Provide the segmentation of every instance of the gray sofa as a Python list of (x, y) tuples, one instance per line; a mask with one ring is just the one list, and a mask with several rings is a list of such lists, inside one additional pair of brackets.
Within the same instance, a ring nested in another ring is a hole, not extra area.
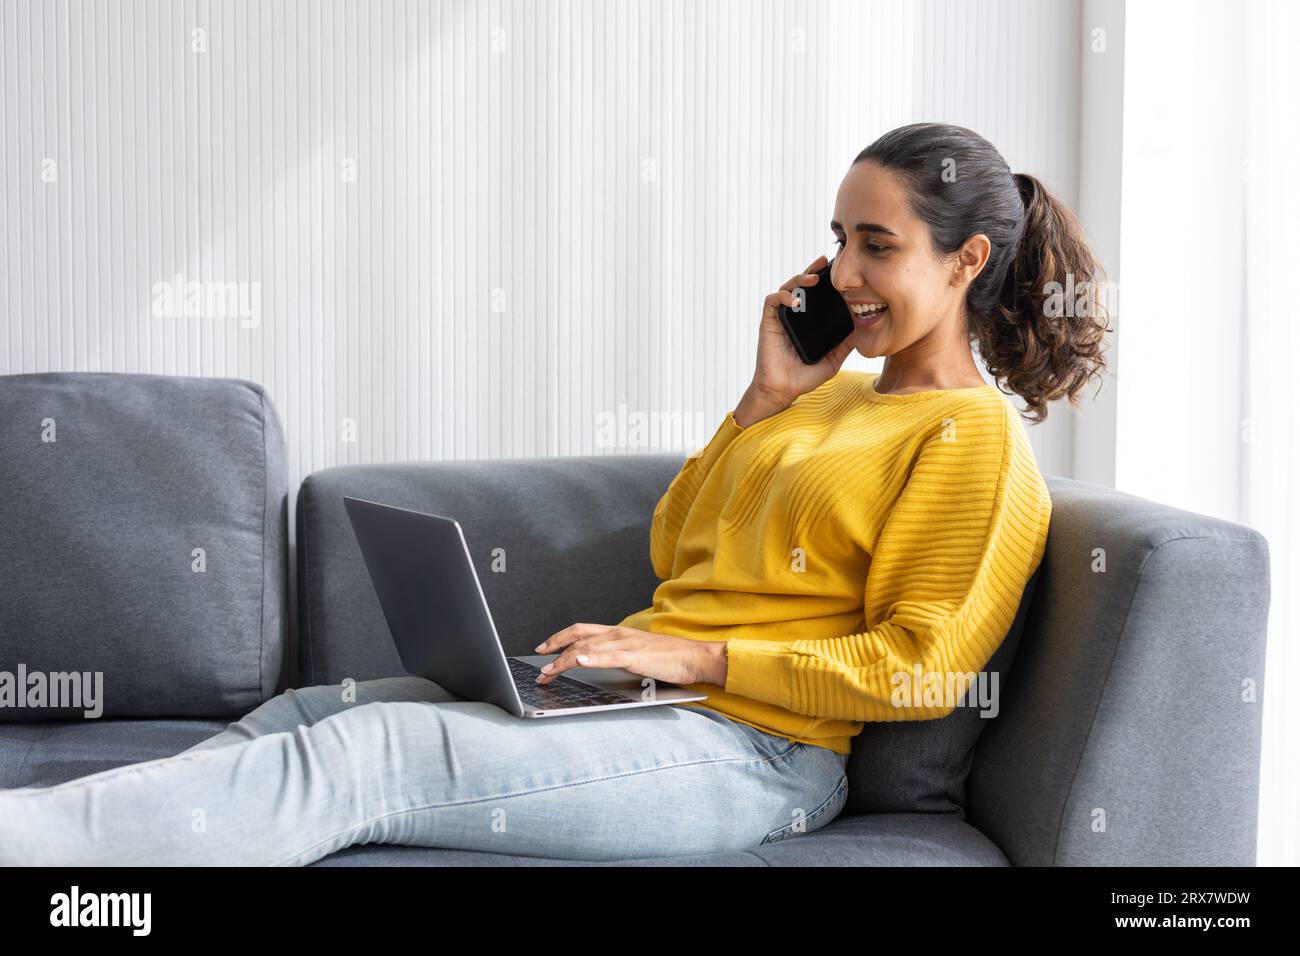
[[(0, 788), (41, 786), (175, 753), (216, 732), (283, 688), (403, 673), (341, 505), (344, 493), (457, 517), (464, 528), (508, 654), (528, 654), (539, 637), (579, 620), (614, 622), (647, 604), (656, 583), (648, 556), (648, 519), (684, 456), (652, 454), (335, 467), (310, 475), (297, 491), (295, 560), (291, 562), (284, 436), (276, 413), (259, 386), (235, 380), (73, 373), (0, 377), (0, 670), (102, 672), (105, 681), (98, 718), (75, 708), (0, 707)], [(830, 825), (811, 833), (733, 854), (622, 861), (634, 865), (1254, 865), (1269, 565), (1266, 541), (1252, 529), (1050, 475), (1053, 515), (1046, 557), (1025, 594), (1017, 621), (989, 668), (1001, 677), (1000, 714), (991, 720), (961, 711), (940, 721), (869, 724), (853, 745), (848, 806)], [(393, 846), (354, 846), (313, 865), (589, 865), (567, 861)], [(507, 548), (509, 575), (488, 573), (490, 549)]]

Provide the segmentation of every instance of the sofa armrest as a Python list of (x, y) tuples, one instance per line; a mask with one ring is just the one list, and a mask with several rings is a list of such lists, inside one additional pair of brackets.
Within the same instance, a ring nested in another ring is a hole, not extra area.
[(1158, 504), (1099, 486), (1051, 476), (1052, 521), (1037, 594), (1002, 700), (1002, 714), (981, 737), (968, 785), (970, 821), (993, 838), (1016, 865), (1251, 865), (1255, 864), (1264, 663), (1269, 599), (1269, 560), (1266, 538), (1251, 528)]

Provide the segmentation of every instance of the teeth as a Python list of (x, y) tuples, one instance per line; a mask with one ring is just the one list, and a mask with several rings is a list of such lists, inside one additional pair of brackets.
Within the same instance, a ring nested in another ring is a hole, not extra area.
[(875, 313), (883, 310), (887, 307), (885, 303), (871, 305), (855, 305), (851, 307), (852, 311), (856, 314), (862, 315)]

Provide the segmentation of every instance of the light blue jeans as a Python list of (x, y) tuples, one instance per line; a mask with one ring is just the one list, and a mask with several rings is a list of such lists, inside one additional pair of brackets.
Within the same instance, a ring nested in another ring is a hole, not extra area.
[(113, 769), (49, 787), (0, 791), (0, 865), (304, 865), (353, 844), (384, 843), (595, 861), (741, 850), (814, 831), (832, 821), (847, 801), (846, 757), (826, 748), (788, 741), (690, 703), (535, 720), (521, 720), (490, 704), (467, 701), (420, 677), (402, 677), (355, 683), (352, 702), (340, 686), (327, 685), (286, 691), (205, 741), (177, 755)]

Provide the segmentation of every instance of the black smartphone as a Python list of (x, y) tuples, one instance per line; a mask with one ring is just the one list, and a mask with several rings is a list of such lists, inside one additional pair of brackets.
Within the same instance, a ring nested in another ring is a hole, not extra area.
[(833, 260), (817, 273), (819, 280), (814, 286), (798, 286), (803, 295), (803, 311), (797, 311), (783, 304), (778, 307), (779, 318), (798, 355), (805, 364), (816, 364), (853, 332), (854, 326), (851, 312), (842, 297), (831, 283), (831, 271), (834, 264)]

